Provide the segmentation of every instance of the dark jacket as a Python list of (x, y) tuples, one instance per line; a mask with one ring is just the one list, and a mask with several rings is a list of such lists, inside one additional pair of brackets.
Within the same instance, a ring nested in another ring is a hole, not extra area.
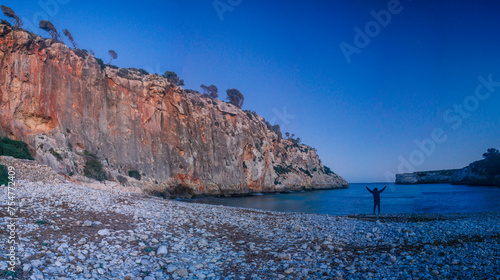
[(381, 203), (380, 202), (380, 193), (382, 193), (386, 188), (385, 186), (382, 190), (378, 191), (380, 190), (370, 190), (367, 186), (366, 188), (369, 192), (373, 194), (374, 199), (374, 203), (377, 204)]

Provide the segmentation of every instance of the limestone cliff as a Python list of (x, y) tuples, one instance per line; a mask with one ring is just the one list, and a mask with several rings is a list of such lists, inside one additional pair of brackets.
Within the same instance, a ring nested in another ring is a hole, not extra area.
[(141, 183), (167, 191), (180, 186), (193, 194), (223, 195), (256, 192), (268, 192), (286, 190), (348, 187), (348, 183), (338, 175), (326, 171), (314, 149), (308, 146), (295, 144), (285, 139), (267, 127), (263, 118), (216, 99), (211, 99), (193, 91), (187, 91), (157, 75), (145, 74), (133, 69), (115, 69), (98, 63), (96, 58), (84, 51), (69, 49), (66, 45), (20, 30), (13, 30), (4, 24), (0, 26), (0, 135), (27, 142), (36, 160), (50, 166), (60, 173), (71, 175), (82, 174), (85, 149), (96, 154), (104, 166), (109, 178), (114, 179), (120, 174), (124, 176), (131, 170), (138, 170), (143, 176)]

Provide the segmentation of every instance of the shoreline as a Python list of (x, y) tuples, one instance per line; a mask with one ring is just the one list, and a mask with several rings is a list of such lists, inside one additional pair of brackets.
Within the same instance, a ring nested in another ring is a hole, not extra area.
[(269, 191), (265, 191), (245, 193), (235, 193), (227, 195), (194, 195), (190, 198), (174, 197), (176, 198), (165, 198), (167, 199), (183, 201), (187, 201), (186, 202), (202, 198), (229, 198), (248, 197), (266, 195), (282, 194), (295, 193), (310, 192), (319, 191), (332, 190), (345, 189), (349, 189), (350, 185), (346, 187), (332, 187), (316, 188), (312, 188), (306, 189), (308, 188), (297, 189), (283, 190)]
[[(398, 214), (333, 216), (325, 214), (288, 213), (220, 206), (161, 199), (131, 192), (110, 184), (96, 188), (65, 181), (54, 180), (50, 182), (19, 181), (17, 196), (21, 209), (17, 223), (20, 238), (18, 276), (35, 279), (55, 279), (60, 276), (69, 279), (221, 279), (243, 277), (247, 279), (289, 279), (416, 278), (440, 278), (455, 277), (461, 279), (484, 278), (500, 278), (500, 212), (461, 213), (453, 214)], [(2, 214), (1, 223), (5, 228), (7, 221)], [(5, 270), (5, 262), (0, 261), (0, 271)]]

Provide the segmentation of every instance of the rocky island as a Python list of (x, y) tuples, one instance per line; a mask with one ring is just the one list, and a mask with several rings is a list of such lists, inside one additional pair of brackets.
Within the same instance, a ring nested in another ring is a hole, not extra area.
[(487, 153), (483, 154), (484, 159), (472, 163), (466, 167), (459, 169), (432, 171), (426, 171), (410, 173), (398, 174), (396, 176), (396, 184), (436, 184), (447, 183), (465, 185), (500, 186), (500, 152), (496, 149), (492, 149), (487, 150)]
[(93, 167), (103, 168), (96, 178), (138, 185), (160, 196), (228, 195), (310, 189), (345, 188), (349, 185), (344, 179), (323, 166), (314, 148), (283, 138), (280, 130), (255, 113), (191, 90), (187, 90), (163, 77), (133, 68), (127, 69), (106, 65), (85, 50), (73, 49), (58, 41), (44, 38), (19, 28), (13, 28), (6, 24), (0, 25), (0, 136), (26, 142), (36, 161), (49, 166), (61, 174), (82, 180), (90, 161)]

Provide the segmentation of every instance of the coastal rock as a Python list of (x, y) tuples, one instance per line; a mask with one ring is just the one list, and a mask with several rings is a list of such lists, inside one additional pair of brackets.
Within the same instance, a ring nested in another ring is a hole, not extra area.
[(291, 260), (291, 255), (286, 253), (280, 253), (279, 255), (278, 253), (278, 258), (282, 260)]
[(436, 184), (447, 183), (465, 185), (500, 186), (500, 175), (491, 175), (486, 172), (484, 167), (485, 163), (485, 160), (481, 160), (470, 164), (470, 165), (461, 169), (444, 170), (436, 171), (426, 171), (410, 173), (397, 174), (395, 184)]
[(87, 220), (83, 222), (82, 226), (84, 227), (88, 227), (92, 226), (92, 222)]
[(163, 245), (159, 247), (157, 251), (157, 255), (167, 254), (168, 252), (168, 250), (166, 246), (164, 245)]
[(183, 277), (184, 277), (188, 275), (188, 270), (185, 268), (180, 268), (173, 273), (176, 273), (178, 276)]
[(396, 184), (431, 184), (448, 183), (452, 183), (452, 177), (456, 175), (461, 169), (455, 169), (451, 170), (429, 171), (409, 173), (399, 174), (396, 175)]
[(99, 235), (103, 236), (110, 235), (111, 233), (109, 229), (101, 229), (103, 230), (99, 230), (98, 233)]
[[(216, 99), (211, 99), (193, 91), (187, 91), (157, 75), (145, 74), (136, 69), (115, 69), (99, 63), (94, 56), (82, 50), (75, 50), (20, 29), (13, 31), (10, 27), (0, 24), (0, 55), (3, 69), (0, 76), (0, 135), (26, 142), (37, 161), (51, 167), (58, 173), (69, 175), (83, 174), (87, 151), (96, 155), (110, 180), (117, 180), (136, 170), (142, 177), (141, 185), (150, 192), (168, 197), (191, 197), (195, 195), (225, 195), (309, 189), (344, 188), (349, 184), (342, 178), (323, 166), (314, 148), (282, 138), (281, 133), (266, 123), (263, 118), (252, 112), (242, 110), (232, 105)], [(130, 184), (138, 183), (136, 179), (129, 178)], [(87, 180), (80, 175), (80, 180)]]

